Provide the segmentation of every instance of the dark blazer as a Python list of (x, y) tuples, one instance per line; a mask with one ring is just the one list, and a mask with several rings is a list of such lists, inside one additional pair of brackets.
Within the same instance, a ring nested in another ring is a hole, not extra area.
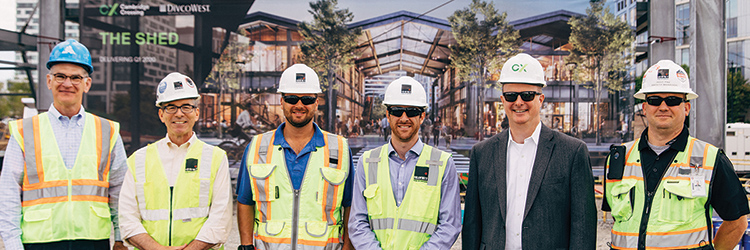
[[(592, 173), (587, 146), (582, 141), (550, 129), (542, 125), (535, 159), (528, 191), (522, 228), (522, 249), (550, 249), (593, 250), (596, 246), (597, 222)], [(465, 214), (462, 234), (463, 250), (480, 249), (505, 250), (506, 194), (506, 153), (509, 136), (508, 129), (474, 146), (471, 151), (469, 177), (465, 200)]]

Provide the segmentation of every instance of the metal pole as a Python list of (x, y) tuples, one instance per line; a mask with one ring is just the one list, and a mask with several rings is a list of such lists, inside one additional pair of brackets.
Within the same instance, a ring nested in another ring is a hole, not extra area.
[[(49, 72), (46, 66), (51, 50), (56, 43), (64, 39), (64, 19), (65, 1), (57, 0), (39, 0), (39, 26), (38, 67), (37, 65), (39, 83), (36, 94), (36, 108), (40, 111), (45, 111), (49, 108), (53, 101), (52, 92), (40, 82), (46, 82), (46, 76)], [(33, 81), (33, 79), (28, 80)]]
[(691, 134), (698, 138), (721, 148), (724, 147), (726, 116), (726, 41), (724, 32), (725, 10), (725, 0), (703, 0), (701, 1), (691, 1), (690, 45), (690, 83), (693, 90), (700, 96), (691, 102), (690, 129)]
[[(649, 35), (653, 36), (670, 37), (675, 37), (675, 0), (659, 0), (657, 1), (649, 1)], [(655, 43), (651, 43), (648, 48), (649, 64), (653, 65), (660, 60), (675, 60), (675, 41), (662, 41)], [(693, 5), (694, 1), (689, 4)]]

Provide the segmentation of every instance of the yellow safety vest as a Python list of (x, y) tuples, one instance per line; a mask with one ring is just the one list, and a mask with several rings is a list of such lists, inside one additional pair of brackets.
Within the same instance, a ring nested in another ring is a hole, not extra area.
[[(366, 188), (363, 193), (366, 199), (370, 228), (374, 231), (382, 249), (388, 250), (399, 249), (419, 249), (431, 236), (437, 228), (441, 193), (441, 185), (450, 154), (428, 145), (424, 145), (407, 188), (406, 193), (400, 206), (397, 207), (391, 183), (387, 144), (364, 153), (361, 158), (366, 161), (364, 169), (366, 180)], [(417, 171), (422, 171), (418, 176)]]
[[(653, 201), (650, 208), (644, 208), (646, 193), (640, 155), (638, 148), (639, 139), (635, 141), (626, 143), (626, 162), (623, 171), (622, 179), (607, 179), (606, 188), (606, 198), (612, 209), (612, 215), (615, 220), (612, 230), (612, 249), (638, 249), (639, 237), (645, 237), (645, 247), (653, 249), (687, 249), (700, 247), (710, 244), (711, 224), (709, 217), (713, 210), (707, 205), (708, 197), (715, 161), (718, 154), (718, 148), (692, 137), (688, 137), (687, 148), (677, 154), (662, 178), (653, 196)], [(693, 190), (694, 182), (703, 183), (703, 192)], [(646, 222), (647, 231), (645, 236), (639, 235), (639, 228)], [(649, 211), (648, 222), (641, 221), (645, 211)], [(609, 171), (609, 161), (607, 161), (607, 171)]]
[(341, 204), (349, 167), (347, 140), (343, 137), (323, 131), (325, 145), (310, 153), (302, 184), (298, 191), (293, 188), (286, 164), (283, 148), (279, 145), (272, 145), (276, 129), (263, 134), (255, 136), (249, 146), (245, 166), (250, 176), (253, 198), (255, 202), (255, 221), (254, 244), (257, 249), (338, 249), (342, 248), (343, 212)]
[(141, 223), (151, 237), (163, 246), (179, 246), (187, 244), (194, 240), (208, 217), (214, 192), (213, 187), (215, 176), (226, 154), (222, 149), (207, 144), (196, 139), (190, 146), (183, 162), (184, 170), (179, 171), (174, 187), (170, 187), (158, 152), (158, 145), (154, 143), (140, 149), (128, 158), (128, 166), (134, 178), (136, 185), (136, 199), (141, 216)]
[(80, 146), (72, 169), (66, 168), (51, 125), (49, 116), (46, 112), (29, 118), (10, 122), (10, 131), (20, 146), (23, 153), (25, 163), (22, 190), (22, 217), (21, 224), (22, 234), (21, 238), (23, 243), (41, 243), (80, 239), (91, 240), (106, 239), (110, 238), (111, 218), (109, 206), (109, 176), (111, 152), (114, 147), (119, 130), (119, 124), (85, 112), (84, 126)]

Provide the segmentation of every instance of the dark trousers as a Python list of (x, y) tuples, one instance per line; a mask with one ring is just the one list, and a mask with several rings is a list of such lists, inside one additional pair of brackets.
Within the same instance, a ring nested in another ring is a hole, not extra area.
[(23, 244), (26, 250), (57, 250), (61, 249), (76, 250), (110, 250), (110, 242), (108, 238), (103, 240), (70, 240), (54, 242), (46, 243), (33, 243)]

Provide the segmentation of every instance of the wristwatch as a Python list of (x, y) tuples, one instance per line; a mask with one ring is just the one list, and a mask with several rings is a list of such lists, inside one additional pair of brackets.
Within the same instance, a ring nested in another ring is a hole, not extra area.
[(255, 250), (254, 245), (250, 244), (251, 245), (240, 245), (238, 246), (238, 250)]

